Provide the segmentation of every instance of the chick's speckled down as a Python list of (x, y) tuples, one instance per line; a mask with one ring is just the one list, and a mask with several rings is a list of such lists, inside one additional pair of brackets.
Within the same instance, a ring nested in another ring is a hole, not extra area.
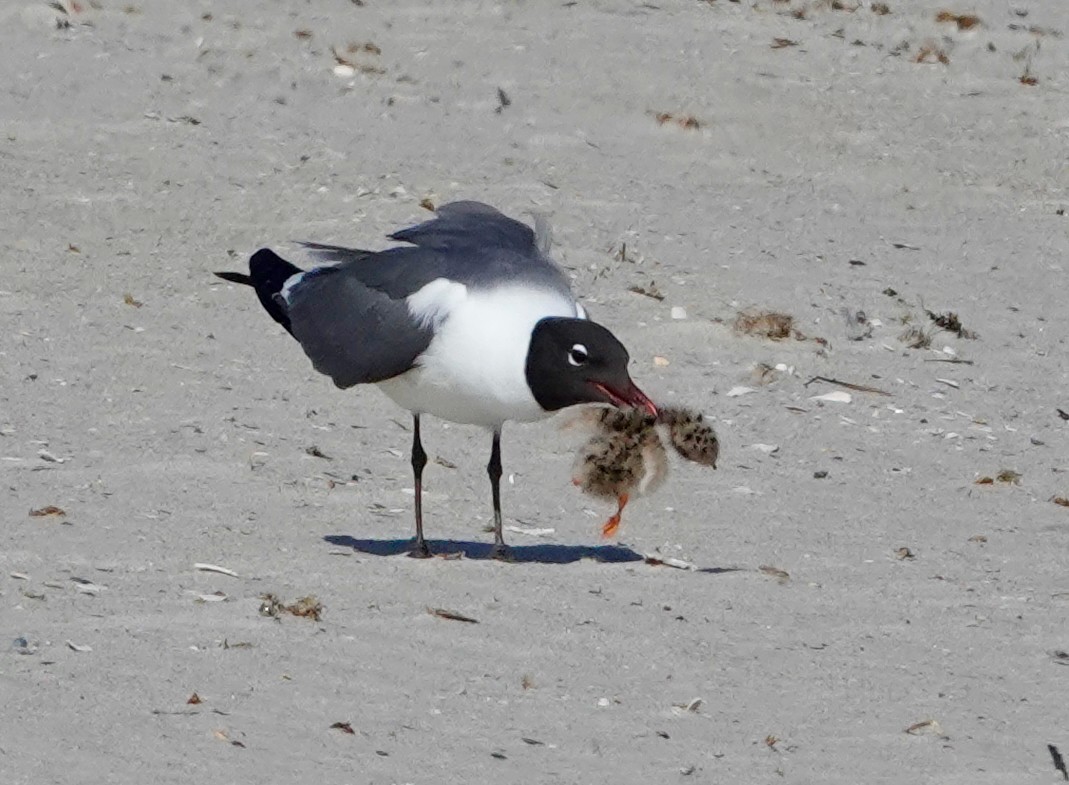
[(719, 440), (713, 428), (704, 421), (703, 415), (684, 408), (672, 407), (664, 407), (659, 410), (657, 422), (667, 426), (671, 443), (677, 452), (686, 459), (715, 469), (719, 453)]
[(596, 432), (583, 446), (573, 467), (572, 480), (583, 492), (596, 497), (616, 500), (619, 508), (602, 527), (602, 536), (608, 537), (615, 533), (619, 526), (622, 513), (631, 496), (651, 493), (666, 479), (668, 468), (667, 454), (658, 432), (658, 425), (666, 430), (670, 442), (678, 453), (686, 459), (715, 468), (719, 450), (719, 443), (715, 433), (701, 415), (682, 408), (673, 407), (661, 409), (657, 418), (637, 409), (600, 409), (584, 413), (582, 421)]
[(667, 457), (664, 447), (653, 428), (650, 426), (639, 430), (619, 430), (607, 431), (594, 436), (583, 447), (573, 467), (573, 482), (585, 492), (594, 496), (614, 499), (628, 492), (644, 493), (653, 490), (667, 475)]

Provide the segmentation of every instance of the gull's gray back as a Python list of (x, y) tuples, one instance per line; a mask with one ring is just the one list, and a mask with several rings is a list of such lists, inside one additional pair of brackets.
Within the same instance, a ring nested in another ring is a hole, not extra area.
[(436, 219), (391, 234), (390, 238), (411, 244), (378, 252), (309, 243), (305, 244), (317, 257), (340, 264), (307, 272), (283, 299), (293, 332), (317, 369), (331, 377), (339, 387), (381, 381), (408, 371), (433, 338), (433, 331), (413, 318), (405, 299), (436, 279), (445, 278), (479, 291), (502, 285), (533, 286), (572, 298), (569, 283), (561, 271), (538, 247), (532, 229), (479, 202), (454, 202), (438, 208)]
[(530, 227), (506, 216), (490, 206), (478, 202), (462, 201), (440, 206), (435, 219), (393, 233), (389, 238), (412, 244), (377, 252), (311, 244), (306, 244), (319, 258), (339, 262), (347, 275), (351, 275), (369, 287), (385, 293), (396, 300), (407, 297), (435, 279), (445, 278), (478, 290), (508, 283), (535, 286), (571, 296), (570, 285), (560, 269), (537, 247), (535, 234)]

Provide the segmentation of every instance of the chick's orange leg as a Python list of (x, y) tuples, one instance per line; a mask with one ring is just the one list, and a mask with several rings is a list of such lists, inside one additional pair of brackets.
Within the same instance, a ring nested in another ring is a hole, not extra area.
[(617, 531), (621, 522), (621, 516), (629, 500), (628, 493), (623, 493), (618, 498), (618, 508), (616, 513), (609, 518), (602, 528), (602, 537), (605, 539), (611, 538)]

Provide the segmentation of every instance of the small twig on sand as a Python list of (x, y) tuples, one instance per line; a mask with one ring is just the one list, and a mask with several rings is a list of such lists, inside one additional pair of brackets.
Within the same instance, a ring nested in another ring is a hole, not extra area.
[(478, 620), (459, 613), (441, 608), (435, 608), (427, 607), (427, 612), (432, 615), (445, 619), (469, 623), (477, 624)]
[(811, 383), (819, 381), (840, 386), (857, 391), (866, 392), (887, 396), (891, 396), (892, 394), (883, 390), (874, 387), (847, 382), (828, 377), (820, 376), (814, 376), (802, 385), (807, 388)]
[(211, 572), (217, 573), (237, 578), (239, 577), (237, 573), (227, 568), (212, 564), (206, 563), (196, 563), (193, 565), (195, 570)]

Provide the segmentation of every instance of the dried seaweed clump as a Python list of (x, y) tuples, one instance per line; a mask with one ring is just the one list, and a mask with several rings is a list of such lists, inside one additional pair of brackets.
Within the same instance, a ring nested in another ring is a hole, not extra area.
[(978, 16), (971, 14), (958, 14), (945, 10), (939, 12), (936, 16), (936, 21), (942, 23), (953, 23), (957, 25), (958, 29), (963, 31), (977, 27), (981, 25), (981, 21)]
[(930, 348), (932, 341), (932, 334), (915, 325), (908, 325), (899, 337), (899, 340), (905, 344), (908, 348), (915, 349), (919, 349)]
[(953, 312), (936, 313), (925, 309), (925, 312), (929, 319), (937, 326), (943, 329), (956, 334), (959, 338), (968, 339), (975, 339), (979, 336), (974, 332), (966, 329), (957, 314)]
[(994, 477), (988, 476), (983, 476), (975, 480), (975, 484), (982, 485), (991, 485), (997, 482), (1012, 485), (1019, 485), (1023, 475), (1015, 470), (1009, 469), (1002, 469)]
[(665, 112), (652, 113), (659, 125), (673, 124), (685, 130), (699, 130), (702, 126), (701, 122), (696, 118), (690, 115), (677, 114)]
[(303, 597), (288, 605), (284, 604), (276, 595), (268, 593), (261, 596), (260, 614), (269, 617), (278, 619), (284, 612), (295, 616), (309, 618), (315, 621), (320, 621), (323, 609), (322, 605), (315, 596), (311, 595)]
[(793, 317), (787, 314), (771, 311), (745, 311), (738, 314), (733, 326), (735, 331), (740, 334), (777, 340), (782, 340), (791, 336), (793, 325)]
[(945, 65), (949, 65), (950, 61), (947, 51), (936, 43), (929, 41), (921, 45), (917, 53), (913, 59), (914, 63), (922, 64), (926, 63), (933, 64), (937, 63)]

